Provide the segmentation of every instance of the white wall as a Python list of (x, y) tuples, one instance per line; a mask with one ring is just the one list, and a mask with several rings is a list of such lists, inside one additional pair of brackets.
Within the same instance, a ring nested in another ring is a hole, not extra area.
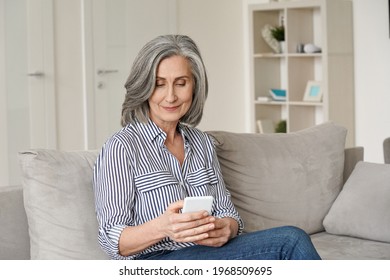
[[(8, 167), (8, 148), (7, 133), (3, 133), (8, 130), (7, 119), (7, 103), (6, 88), (5, 81), (6, 83), (5, 75), (6, 71), (5, 62), (5, 44), (4, 40), (0, 40), (0, 132), (1, 130), (0, 137), (0, 186), (8, 184), (9, 180)], [(5, 38), (5, 3), (2, 1), (0, 1), (0, 38)]]
[(81, 0), (54, 0), (54, 24), (55, 42), (56, 88), (57, 110), (57, 121), (58, 131), (57, 129), (58, 148), (64, 150), (72, 150), (83, 149), (84, 145), (84, 109), (82, 59), (82, 44), (81, 40), (82, 36), (81, 5)]
[(388, 0), (353, 0), (354, 12), (355, 63), (355, 82), (356, 144), (365, 147), (365, 160), (375, 162), (383, 162), (383, 139), (390, 136), (390, 48), (389, 15)]
[(178, 3), (178, 32), (184, 34), (188, 35), (194, 39), (200, 48), (208, 72), (209, 82), (209, 96), (206, 105), (203, 119), (198, 128), (205, 130), (224, 130), (237, 132), (241, 132), (245, 131), (245, 107), (246, 103), (244, 89), (244, 64), (242, 4), (241, 0), (215, 0), (211, 1), (207, 0), (180, 0)]

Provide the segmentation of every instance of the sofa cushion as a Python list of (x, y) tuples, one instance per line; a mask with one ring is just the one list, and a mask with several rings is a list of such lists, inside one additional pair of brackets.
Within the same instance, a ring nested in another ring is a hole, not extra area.
[(97, 151), (64, 152), (51, 150), (34, 150), (19, 153), (19, 159), (21, 164), (25, 207), (28, 221), (31, 246), (31, 259), (103, 259), (107, 258), (99, 246), (97, 237), (98, 226), (94, 206), (94, 197), (92, 185), (92, 173), (94, 163), (98, 153)]
[(337, 235), (331, 234), (324, 231), (310, 236), (313, 243), (317, 251), (323, 260), (390, 260), (390, 243), (387, 243), (364, 239), (347, 236)]
[(245, 231), (249, 232), (284, 225), (292, 225), (300, 227), (310, 234), (323, 230), (322, 220), (328, 212), (333, 202), (339, 193), (343, 183), (344, 149), (347, 129), (329, 122), (296, 132), (284, 134), (253, 134), (222, 132), (209, 132), (216, 140), (217, 152), (225, 182), (232, 195), (232, 199), (243, 219), (245, 224)]
[(373, 240), (385, 242), (390, 242), (390, 164), (384, 164), (364, 162), (359, 162), (356, 166), (330, 210), (324, 221), (324, 226), (327, 232), (334, 234), (345, 235)]

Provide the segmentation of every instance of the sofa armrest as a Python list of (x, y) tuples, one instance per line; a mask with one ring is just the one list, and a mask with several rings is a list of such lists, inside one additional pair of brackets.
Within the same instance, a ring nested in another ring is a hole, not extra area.
[(358, 162), (364, 160), (364, 148), (362, 147), (354, 147), (350, 148), (346, 148), (345, 151), (344, 171), (343, 175), (344, 181), (344, 185), (347, 180)]
[(29, 239), (27, 217), (24, 209), (23, 196), (23, 191), (21, 186), (0, 186), (0, 259), (5, 260), (30, 259), (30, 243)]

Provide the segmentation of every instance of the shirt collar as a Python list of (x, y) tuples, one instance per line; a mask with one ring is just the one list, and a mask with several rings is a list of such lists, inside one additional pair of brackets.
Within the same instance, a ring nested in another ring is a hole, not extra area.
[[(144, 136), (149, 142), (157, 141), (161, 143), (162, 144), (164, 143), (167, 135), (166, 134), (163, 130), (159, 127), (150, 119), (149, 118), (147, 123), (136, 122), (135, 125), (137, 128)], [(180, 133), (184, 136), (185, 142), (187, 145), (189, 137), (188, 139), (187, 133), (185, 128), (186, 126), (180, 123), (179, 123), (177, 128)]]

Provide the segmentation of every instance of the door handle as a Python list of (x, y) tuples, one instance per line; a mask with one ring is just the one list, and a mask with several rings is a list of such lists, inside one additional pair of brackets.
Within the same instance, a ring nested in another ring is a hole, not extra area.
[(43, 77), (44, 75), (44, 73), (40, 71), (34, 71), (36, 72), (28, 73), (27, 76), (34, 77)]
[(98, 70), (97, 71), (97, 75), (103, 75), (112, 73), (116, 73), (119, 71), (115, 69), (106, 69), (108, 70), (104, 69), (100, 69)]

